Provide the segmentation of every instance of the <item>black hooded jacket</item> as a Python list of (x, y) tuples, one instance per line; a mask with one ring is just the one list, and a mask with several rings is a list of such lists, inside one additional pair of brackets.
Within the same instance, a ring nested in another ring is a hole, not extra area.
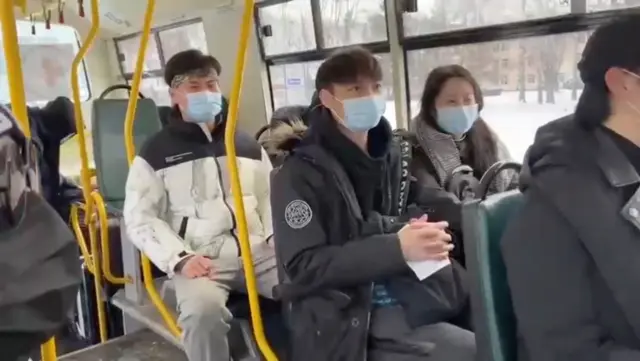
[[(313, 361), (340, 360), (351, 361), (366, 360), (373, 282), (384, 281), (390, 291), (403, 307), (411, 324), (426, 324), (436, 310), (429, 302), (429, 287), (422, 284), (409, 269), (404, 259), (396, 232), (406, 222), (409, 215), (399, 203), (398, 198), (408, 162), (401, 161), (402, 150), (394, 141), (388, 122), (383, 119), (378, 126), (369, 131), (369, 157), (341, 132), (332, 116), (326, 109), (319, 107), (310, 113), (310, 129), (289, 152), (282, 166), (273, 173), (271, 199), (276, 251), (282, 283), (278, 288), (278, 295), (291, 305), (289, 316), (292, 349), (292, 359)], [(439, 315), (445, 319), (451, 315)]]
[(640, 175), (623, 148), (638, 148), (624, 138), (601, 126), (591, 130), (583, 128), (573, 115), (545, 125), (537, 132), (534, 144), (529, 150), (521, 178), (521, 188), (524, 193), (524, 206), (507, 229), (502, 240), (502, 248), (518, 326), (519, 340), (519, 361), (631, 361), (640, 359), (640, 247)]

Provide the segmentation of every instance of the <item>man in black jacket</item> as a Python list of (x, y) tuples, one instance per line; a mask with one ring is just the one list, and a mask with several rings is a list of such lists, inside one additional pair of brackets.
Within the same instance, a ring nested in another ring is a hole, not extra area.
[(523, 207), (505, 232), (502, 247), (519, 333), (519, 361), (640, 361), (640, 201), (640, 48), (628, 46), (628, 34), (640, 34), (640, 14), (618, 18), (612, 23), (597, 29), (588, 41), (578, 67), (585, 87), (574, 114), (552, 122), (539, 129), (524, 165), (521, 186), (524, 196)]
[(404, 190), (400, 150), (394, 145), (390, 126), (383, 116), (386, 101), (381, 93), (381, 68), (375, 57), (363, 48), (351, 48), (338, 52), (325, 61), (317, 71), (316, 86), (320, 102), (308, 114), (310, 128), (299, 144), (295, 146), (273, 177), (271, 199), (276, 249), (282, 283), (277, 290), (281, 299), (291, 303), (289, 322), (292, 332), (292, 360), (343, 361), (386, 360), (401, 361), (427, 360), (470, 361), (474, 359), (475, 349), (473, 334), (445, 322), (448, 315), (442, 315), (443, 322), (424, 322), (430, 306), (421, 296), (422, 285), (408, 266), (408, 262), (431, 262), (426, 266), (452, 274), (448, 259), (451, 246), (446, 222), (430, 223), (423, 218), (406, 225), (401, 224), (399, 195)]

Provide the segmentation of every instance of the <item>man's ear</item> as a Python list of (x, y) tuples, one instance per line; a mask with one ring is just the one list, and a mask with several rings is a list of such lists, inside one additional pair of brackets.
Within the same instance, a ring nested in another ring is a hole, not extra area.
[(177, 91), (173, 88), (169, 88), (168, 91), (170, 98), (172, 107), (178, 104), (178, 102), (177, 95), (178, 97)]
[(330, 107), (328, 108), (332, 107), (330, 106), (333, 100), (333, 96), (332, 95), (329, 91), (325, 89), (321, 89), (318, 94), (319, 99), (321, 104), (325, 107)]

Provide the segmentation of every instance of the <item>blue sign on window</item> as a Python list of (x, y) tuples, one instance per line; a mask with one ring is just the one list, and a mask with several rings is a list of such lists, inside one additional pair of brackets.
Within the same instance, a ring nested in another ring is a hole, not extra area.
[(287, 81), (287, 85), (291, 85), (295, 86), (297, 85), (301, 85), (302, 81), (301, 78), (288, 78)]

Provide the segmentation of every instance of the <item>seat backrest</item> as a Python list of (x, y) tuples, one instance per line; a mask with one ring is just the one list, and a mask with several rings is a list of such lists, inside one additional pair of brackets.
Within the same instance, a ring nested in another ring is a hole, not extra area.
[(517, 213), (522, 203), (522, 195), (518, 190), (495, 194), (484, 200), (479, 200), (464, 204), (462, 212), (464, 245), (466, 256), (466, 263), (472, 282), (471, 292), (472, 296), (472, 304), (479, 359), (489, 361), (509, 361), (517, 359), (516, 326), (506, 274), (506, 270), (502, 256), (500, 246), (501, 238), (511, 217)]
[[(124, 144), (124, 125), (128, 103), (128, 99), (97, 99), (93, 101), (92, 124), (92, 132), (97, 178), (100, 191), (108, 205), (116, 209), (122, 209), (125, 196), (125, 185), (129, 167)], [(139, 99), (135, 115), (133, 135), (136, 149), (140, 148), (146, 139), (158, 132), (161, 128), (157, 107), (152, 99)]]
[(170, 120), (171, 114), (173, 110), (174, 109), (170, 106), (158, 106), (158, 109), (159, 119), (161, 123), (162, 127), (164, 127), (168, 125)]

